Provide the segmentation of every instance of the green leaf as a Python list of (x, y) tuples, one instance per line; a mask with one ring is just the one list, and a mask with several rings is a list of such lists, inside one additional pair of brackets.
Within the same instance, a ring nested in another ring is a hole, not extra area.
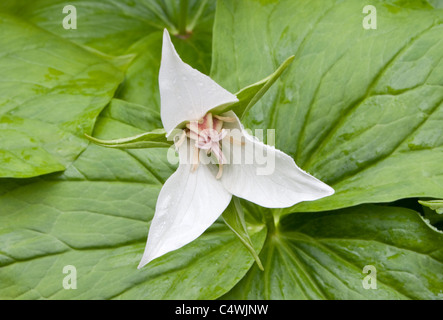
[(431, 200), (427, 201), (421, 200), (419, 203), (435, 211), (439, 214), (443, 214), (443, 200)]
[[(443, 275), (443, 234), (429, 227), (415, 211), (402, 208), (369, 205), (321, 213), (295, 213), (284, 217), (278, 225), (276, 231), (268, 236), (260, 256), (265, 268), (265, 273), (253, 266), (246, 276), (223, 298), (228, 299), (443, 299)], [(376, 270), (376, 289), (365, 289), (363, 283), (368, 274), (363, 272), (364, 266), (373, 266)]]
[(0, 177), (30, 177), (63, 170), (88, 146), (82, 132), (90, 132), (99, 113), (110, 100), (119, 83), (123, 80), (123, 74), (110, 64), (71, 43), (13, 17), (6, 15), (0, 15), (0, 72), (2, 76), (0, 83), (0, 158)]
[[(63, 0), (37, 0), (30, 2), (26, 0), (5, 0), (0, 3), (0, 11), (19, 16), (40, 27), (74, 42), (94, 48), (105, 53), (115, 55), (121, 55), (134, 43), (154, 32), (167, 28), (173, 34), (178, 34), (179, 10), (180, 0), (169, 1), (151, 0), (122, 0), (118, 1), (108, 0), (74, 0), (67, 2)], [(187, 19), (188, 30), (192, 31), (200, 24), (208, 23), (212, 25), (214, 5), (214, 1), (200, 1), (194, 0), (189, 2), (189, 9)], [(62, 25), (63, 20), (69, 13), (63, 13), (63, 8), (68, 5), (75, 6), (77, 15), (77, 29), (64, 29)], [(183, 39), (188, 35), (182, 35)]]
[(443, 231), (443, 200), (431, 200), (427, 201), (421, 200), (417, 201), (423, 206), (423, 214), (425, 221), (426, 221), (431, 225), (439, 230)]
[(254, 258), (259, 268), (263, 271), (263, 266), (260, 260), (249, 235), (245, 219), (244, 213), (238, 198), (234, 196), (232, 200), (222, 215), (223, 219), (226, 224), (234, 233), (240, 240), (249, 251)]
[(268, 90), (280, 76), (293, 60), (295, 56), (291, 56), (284, 61), (277, 69), (277, 70), (267, 77), (240, 90), (236, 95), (239, 101), (235, 103), (230, 105), (224, 109), (218, 112), (220, 113), (230, 110), (234, 111), (239, 118), (242, 120), (247, 113), (260, 99)]
[(370, 2), (377, 8), (378, 26), (376, 30), (365, 30), (362, 26), (363, 17), (362, 8), (369, 3), (362, 0), (277, 1), (218, 1), (214, 29), (214, 43), (212, 77), (232, 93), (277, 69), (278, 64), (288, 56), (295, 55), (292, 65), (244, 118), (244, 125), (252, 129), (275, 129), (276, 147), (291, 155), (300, 167), (333, 187), (336, 192), (333, 196), (313, 202), (306, 202), (281, 212), (328, 210), (373, 202), (388, 202), (407, 197), (422, 197), (443, 198), (443, 168), (441, 161), (443, 154), (443, 88), (443, 9), (434, 9), (424, 1), (396, 1), (394, 6), (381, 1)]
[[(140, 270), (136, 269), (145, 247), (149, 224), (153, 216), (156, 200), (163, 183), (177, 167), (167, 161), (165, 148), (126, 150), (104, 148), (91, 144), (63, 174), (54, 174), (25, 180), (5, 179), (0, 181), (0, 283), (0, 298), (5, 299), (215, 299), (230, 290), (248, 271), (254, 260), (242, 243), (222, 221), (218, 221), (195, 241), (180, 249), (163, 256)], [(103, 139), (112, 139), (118, 136), (134, 135), (158, 127), (159, 118), (155, 111), (147, 112), (148, 108), (114, 99), (99, 118), (93, 134)], [(266, 229), (263, 224), (256, 224), (248, 230), (255, 250), (260, 251), (266, 236)], [(63, 267), (73, 265), (77, 271), (77, 290), (66, 290), (63, 286)]]
[[(154, 105), (159, 111), (158, 72), (160, 64), (162, 37), (163, 29), (167, 28), (171, 34), (173, 42), (182, 59), (192, 66), (205, 74), (209, 73), (211, 63), (212, 41), (212, 27), (214, 18), (215, 0), (188, 0), (188, 13), (186, 18), (187, 34), (179, 34), (180, 10), (180, 0), (163, 1), (159, 0), (73, 0), (68, 3), (64, 0), (37, 0), (30, 2), (26, 0), (2, 0), (0, 4), (0, 11), (9, 12), (37, 25), (59, 36), (110, 55), (126, 55), (130, 54), (135, 56), (127, 71), (126, 78), (117, 95), (118, 98), (150, 107)], [(77, 16), (77, 30), (65, 30), (62, 26), (62, 21), (68, 15), (62, 13), (64, 7), (69, 4), (76, 8)]]

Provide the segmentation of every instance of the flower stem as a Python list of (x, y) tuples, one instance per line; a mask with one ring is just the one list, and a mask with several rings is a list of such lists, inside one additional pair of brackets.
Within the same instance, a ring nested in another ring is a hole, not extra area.
[(276, 221), (274, 216), (271, 210), (266, 208), (263, 208), (263, 213), (264, 221), (268, 230), (268, 234), (274, 234), (274, 233), (276, 230)]
[(239, 239), (251, 254), (255, 260), (259, 269), (263, 271), (265, 270), (260, 260), (259, 256), (259, 252), (255, 251), (254, 245), (250, 237), (245, 219), (244, 213), (239, 199), (235, 196), (233, 196), (231, 202), (226, 209), (222, 215), (223, 218), (226, 224), (234, 233)]
[(201, 0), (197, 12), (192, 20), (188, 25), (189, 30), (193, 30), (196, 24), (200, 18), (208, 2), (208, 0)]
[(188, 0), (180, 0), (180, 9), (179, 16), (178, 27), (179, 35), (184, 36), (188, 35), (187, 34), (187, 26), (188, 6)]

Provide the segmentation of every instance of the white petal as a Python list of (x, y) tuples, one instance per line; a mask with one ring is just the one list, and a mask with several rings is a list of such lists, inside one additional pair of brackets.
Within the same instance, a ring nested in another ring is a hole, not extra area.
[(169, 34), (166, 29), (164, 30), (161, 64), (159, 76), (159, 83), (161, 102), (161, 116), (164, 127), (168, 136), (174, 128), (184, 121), (192, 121), (201, 119), (207, 112), (216, 107), (232, 103), (238, 101), (237, 97), (220, 86), (210, 78), (182, 61), (178, 55), (171, 41)]
[[(243, 137), (244, 144), (232, 143), (229, 158), (230, 164), (224, 166), (224, 171), (221, 179), (224, 186), (228, 191), (235, 195), (264, 207), (273, 208), (280, 208), (289, 207), (303, 201), (310, 201), (334, 194), (334, 190), (327, 185), (304, 171), (297, 166), (292, 158), (283, 152), (270, 146), (264, 144), (244, 131), (239, 122), (236, 124), (232, 124), (230, 129), (240, 129), (234, 137), (238, 142)], [(236, 153), (237, 159), (232, 159)], [(222, 147), (227, 151), (225, 144)], [(241, 158), (238, 157), (241, 153)]]
[[(156, 211), (150, 227), (145, 251), (138, 268), (142, 267), (154, 259), (179, 248), (191, 242), (201, 235), (207, 228), (211, 226), (222, 213), (228, 205), (232, 196), (222, 185), (220, 181), (215, 179), (214, 175), (206, 165), (200, 165), (195, 172), (191, 172), (191, 163), (182, 161), (186, 164), (181, 164), (177, 170), (165, 183), (159, 195), (156, 206)], [(181, 151), (190, 145), (188, 141), (179, 149)], [(180, 151), (180, 160), (184, 160), (185, 156)]]

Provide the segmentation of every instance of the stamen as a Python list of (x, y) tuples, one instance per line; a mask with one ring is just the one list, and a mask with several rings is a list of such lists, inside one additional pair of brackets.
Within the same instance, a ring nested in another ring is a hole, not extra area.
[(223, 125), (223, 121), (218, 119), (214, 116), (213, 121), (213, 129), (217, 131), (218, 132), (220, 132), (222, 129)]
[(234, 138), (235, 137), (231, 136), (229, 138), (231, 143), (236, 145), (243, 146), (245, 145), (245, 142)]
[(214, 117), (225, 122), (236, 122), (236, 119), (233, 117), (227, 117), (218, 115), (214, 115)]
[(223, 164), (221, 163), (219, 163), (219, 170), (216, 176), (217, 181), (219, 179), (220, 179), (223, 173)]
[[(210, 114), (212, 113), (207, 113), (203, 118), (197, 121), (191, 121), (186, 124), (185, 137), (191, 138), (192, 142), (191, 145), (193, 149), (191, 172), (193, 172), (198, 168), (200, 159), (199, 158), (199, 152), (202, 150), (206, 150), (206, 154), (213, 156), (217, 159), (219, 169), (215, 179), (220, 179), (223, 173), (223, 165), (227, 163), (226, 159), (221, 149), (222, 147), (222, 141), (228, 134), (227, 130), (223, 129), (223, 122), (236, 122), (236, 117), (226, 117)], [(231, 141), (238, 144), (243, 145), (244, 143), (236, 140), (231, 137)], [(185, 139), (182, 135), (177, 143)]]
[(192, 162), (193, 164), (191, 168), (191, 172), (195, 172), (199, 165), (199, 150), (198, 148), (194, 146), (193, 149), (193, 160)]
[(182, 145), (186, 138), (186, 132), (184, 129), (180, 137), (175, 143), (176, 147), (178, 148)]
[(186, 124), (186, 128), (187, 128), (191, 131), (197, 134), (197, 135), (199, 134), (199, 130), (198, 123), (197, 121), (192, 121)]
[(212, 141), (206, 142), (200, 142), (196, 141), (195, 145), (196, 147), (201, 149), (208, 150), (209, 148), (209, 151), (212, 147), (213, 142)]
[(213, 128), (213, 120), (212, 113), (209, 113), (202, 119), (206, 121), (205, 126), (207, 128)]
[(220, 131), (219, 138), (218, 136), (219, 140), (219, 141), (225, 138), (228, 133), (227, 130), (223, 129)]
[(195, 132), (188, 130), (186, 132), (187, 137), (191, 139), (196, 141), (198, 140), (198, 136)]

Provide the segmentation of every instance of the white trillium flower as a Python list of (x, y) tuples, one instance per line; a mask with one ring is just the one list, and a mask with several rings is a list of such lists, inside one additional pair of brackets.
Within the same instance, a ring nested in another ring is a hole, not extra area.
[[(247, 200), (268, 208), (280, 208), (289, 207), (303, 201), (310, 201), (331, 195), (335, 192), (332, 188), (300, 169), (291, 157), (280, 151), (259, 141), (245, 131), (236, 115), (231, 111), (218, 115), (212, 113), (213, 109), (237, 102), (237, 97), (220, 86), (209, 77), (201, 73), (182, 61), (175, 50), (167, 31), (164, 30), (163, 43), (159, 82), (161, 101), (161, 119), (168, 136), (172, 136), (174, 128), (185, 127), (175, 144), (179, 154), (180, 163), (177, 170), (165, 183), (158, 197), (155, 214), (151, 223), (145, 251), (138, 268), (163, 255), (184, 246), (197, 238), (217, 220), (230, 203), (233, 195)], [(235, 154), (241, 154), (245, 158), (253, 158), (261, 154), (274, 161), (273, 171), (258, 175), (260, 165), (255, 162), (232, 161)], [(202, 155), (210, 155), (216, 162), (203, 163)], [(225, 150), (231, 150), (227, 156)]]

